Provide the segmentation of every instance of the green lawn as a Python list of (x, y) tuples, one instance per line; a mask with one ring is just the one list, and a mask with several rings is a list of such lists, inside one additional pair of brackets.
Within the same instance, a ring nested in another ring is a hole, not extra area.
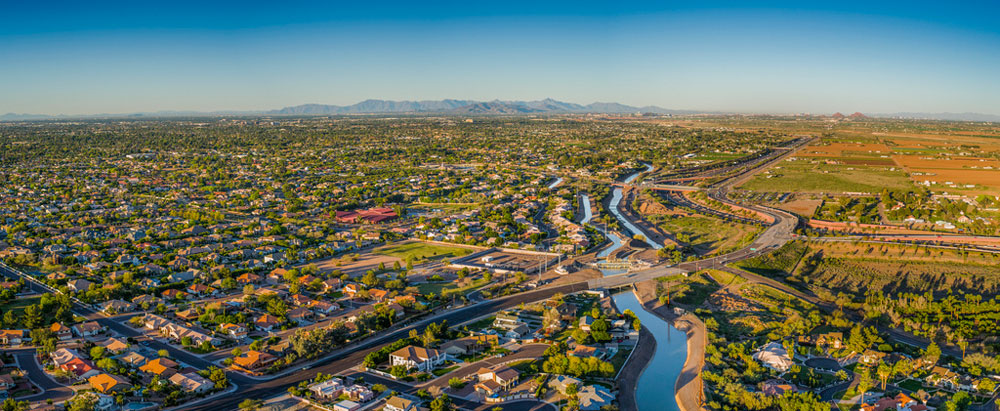
[(896, 384), (900, 387), (914, 392), (924, 388), (925, 391), (929, 391), (923, 385), (920, 381), (915, 380), (911, 379), (908, 379)]
[(439, 377), (446, 374), (459, 368), (459, 365), (455, 365), (450, 367), (438, 369), (433, 370), (432, 372), (434, 376)]
[(19, 315), (23, 314), (24, 309), (29, 305), (37, 304), (41, 299), (41, 297), (32, 297), (30, 298), (15, 299), (5, 303), (0, 304), (0, 312), (7, 313), (5, 312), (11, 311)]
[(431, 293), (445, 296), (457, 293), (463, 293), (474, 289), (486, 285), (486, 280), (479, 278), (481, 279), (474, 280), (470, 285), (462, 287), (456, 287), (453, 282), (446, 281), (442, 282), (422, 283), (416, 285), (421, 295), (427, 295)]
[(629, 355), (633, 349), (620, 349), (609, 361), (614, 367), (615, 371), (621, 370), (625, 363)]
[(387, 245), (374, 250), (375, 254), (385, 255), (399, 258), (403, 260), (411, 260), (415, 261), (424, 259), (437, 260), (448, 258), (455, 258), (471, 254), (474, 250), (462, 247), (433, 244), (415, 241)]

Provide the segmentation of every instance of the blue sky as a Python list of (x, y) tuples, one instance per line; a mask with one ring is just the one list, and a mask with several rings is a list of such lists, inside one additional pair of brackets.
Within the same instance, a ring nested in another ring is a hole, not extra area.
[(306, 103), (347, 104), (370, 98), (409, 100), (448, 98), (522, 100), (550, 98), (580, 103), (607, 101), (672, 108), (752, 112), (979, 112), (1000, 115), (1000, 6), (995, 2), (948, 4), (941, 2), (840, 2), (826, 7), (789, 2), (437, 2), (428, 5), (386, 0), (377, 4), (322, 2), (103, 2), (99, 5), (40, 1), (5, 4), (0, 33), (0, 113), (88, 114), (172, 110), (261, 110)]

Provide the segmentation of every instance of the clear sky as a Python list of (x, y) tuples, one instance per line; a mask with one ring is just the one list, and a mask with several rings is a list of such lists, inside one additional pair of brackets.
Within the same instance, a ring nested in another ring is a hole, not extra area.
[(686, 109), (752, 112), (961, 112), (1000, 113), (1000, 4), (996, 0), (973, 3), (902, 1), (839, 1), (832, 5), (812, 5), (807, 1), (742, 2), (542, 1), (438, 1), (428, 5), (413, 1), (235, 2), (189, 1), (57, 2), (41, 1), (4, 1), (0, 23), (0, 112), (63, 114), (119, 113), (170, 110), (262, 110), (307, 103), (350, 104), (369, 98), (401, 100), (443, 99), (510, 100), (554, 99), (585, 104), (596, 101)]

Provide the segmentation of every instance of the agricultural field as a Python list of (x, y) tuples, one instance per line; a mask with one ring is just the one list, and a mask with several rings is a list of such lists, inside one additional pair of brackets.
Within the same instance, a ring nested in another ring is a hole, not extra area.
[(903, 169), (898, 166), (873, 166), (838, 164), (828, 164), (823, 160), (806, 157), (792, 157), (769, 169), (756, 175), (738, 188), (747, 190), (772, 192), (777, 191), (803, 193), (828, 193), (832, 194), (849, 193), (867, 193), (876, 194), (885, 189), (899, 190), (912, 188), (913, 184)]
[(1000, 133), (995, 128), (970, 124), (929, 123), (916, 125), (884, 121), (839, 124), (814, 143), (802, 149), (791, 159), (748, 181), (741, 188), (758, 191), (774, 191), (777, 186), (787, 191), (835, 194), (846, 192), (878, 193), (882, 188), (895, 189), (911, 188), (918, 184), (924, 185), (934, 191), (971, 195), (988, 194), (1000, 194)]

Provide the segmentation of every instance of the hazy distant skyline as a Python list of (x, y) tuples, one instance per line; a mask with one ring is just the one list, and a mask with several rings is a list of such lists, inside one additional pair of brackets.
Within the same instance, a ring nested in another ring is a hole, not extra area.
[(162, 111), (266, 110), (308, 103), (348, 105), (367, 99), (408, 100), (466, 99), (477, 100), (533, 100), (547, 98), (585, 104), (597, 101), (678, 109), (745, 112), (974, 112), (1000, 115), (1000, 4), (952, 5), (942, 9), (942, 3), (886, 2), (874, 6), (860, 2), (841, 2), (831, 6), (804, 6), (796, 2), (669, 4), (546, 3), (508, 2), (492, 4), (437, 2), (430, 6), (380, 1), (378, 5), (297, 2), (293, 4), (240, 2), (206, 4), (182, 2), (147, 4), (116, 2), (94, 5), (27, 2), (5, 5), (5, 22), (0, 27), (0, 113), (79, 114)]

